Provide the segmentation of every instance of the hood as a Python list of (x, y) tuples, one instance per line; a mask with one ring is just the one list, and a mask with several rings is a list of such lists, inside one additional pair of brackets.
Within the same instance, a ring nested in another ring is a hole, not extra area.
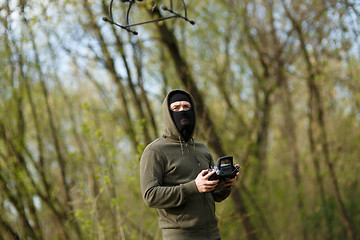
[(171, 116), (168, 102), (169, 100), (169, 96), (175, 93), (176, 92), (181, 92), (185, 94), (190, 98), (191, 102), (190, 102), (194, 113), (195, 121), (195, 126), (190, 139), (193, 137), (196, 125), (196, 107), (194, 99), (191, 94), (183, 90), (176, 89), (169, 92), (163, 102), (162, 107), (163, 117), (165, 125), (165, 131), (163, 135), (166, 137), (177, 140), (182, 139), (180, 140), (184, 141)]

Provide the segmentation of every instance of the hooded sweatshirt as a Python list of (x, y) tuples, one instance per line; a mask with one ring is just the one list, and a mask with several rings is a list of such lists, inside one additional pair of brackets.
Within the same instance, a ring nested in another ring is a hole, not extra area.
[(199, 193), (195, 183), (195, 179), (200, 172), (213, 166), (213, 160), (210, 151), (204, 144), (194, 141), (192, 138), (194, 131), (191, 134), (191, 139), (186, 143), (175, 125), (171, 116), (168, 103), (168, 98), (176, 91), (180, 91), (188, 95), (191, 100), (192, 110), (196, 113), (195, 103), (193, 97), (188, 93), (182, 90), (173, 90), (168, 94), (163, 103), (162, 107), (165, 126), (165, 130), (162, 136), (151, 143), (145, 148), (140, 161), (140, 179), (143, 198), (146, 204), (150, 207), (156, 208), (159, 214), (159, 226), (162, 230), (164, 240), (213, 240), (221, 238), (217, 224), (218, 220), (215, 214), (215, 202), (220, 202), (230, 195), (230, 188), (223, 187), (212, 192), (203, 193)]

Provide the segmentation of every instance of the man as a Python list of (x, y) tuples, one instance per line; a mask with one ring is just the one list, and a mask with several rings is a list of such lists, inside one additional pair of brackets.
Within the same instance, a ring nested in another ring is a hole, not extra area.
[(219, 202), (228, 197), (231, 191), (231, 187), (236, 181), (234, 177), (224, 184), (219, 184), (219, 180), (210, 181), (209, 177), (215, 172), (208, 173), (208, 169), (214, 164), (211, 154), (205, 144), (193, 141), (196, 119), (196, 111), (194, 99), (190, 94), (182, 90), (173, 90), (167, 96), (162, 104), (163, 115), (166, 127), (163, 135), (145, 148), (140, 161), (140, 173), (141, 189), (145, 203), (150, 207), (157, 208), (159, 215), (159, 226), (162, 230), (163, 240), (216, 240), (221, 239), (218, 227), (218, 220), (215, 214), (215, 201)]

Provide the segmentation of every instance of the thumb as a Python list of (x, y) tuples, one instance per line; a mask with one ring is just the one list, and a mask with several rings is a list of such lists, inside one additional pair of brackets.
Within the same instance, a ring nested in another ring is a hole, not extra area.
[(209, 170), (207, 169), (203, 170), (199, 173), (199, 175), (204, 176), (208, 173)]

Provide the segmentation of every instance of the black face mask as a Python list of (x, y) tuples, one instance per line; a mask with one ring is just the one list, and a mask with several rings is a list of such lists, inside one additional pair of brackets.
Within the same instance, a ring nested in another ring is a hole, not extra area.
[(193, 110), (194, 109), (191, 109), (187, 111), (171, 111), (170, 109), (171, 116), (175, 124), (181, 135), (186, 142), (190, 139), (192, 134), (195, 127), (195, 116)]

